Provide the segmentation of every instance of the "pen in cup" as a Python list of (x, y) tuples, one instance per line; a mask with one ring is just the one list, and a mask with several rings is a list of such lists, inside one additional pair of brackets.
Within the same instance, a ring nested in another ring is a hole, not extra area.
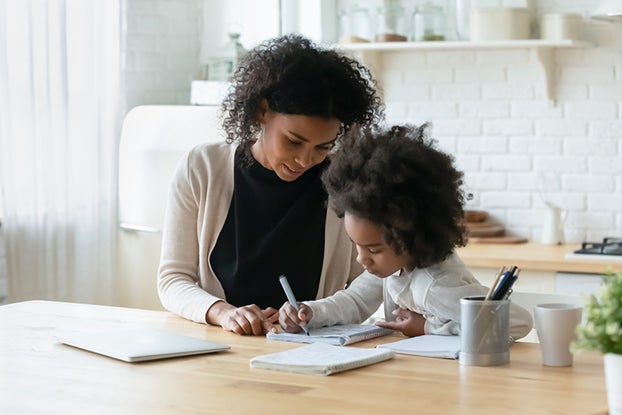
[(518, 278), (519, 272), (520, 274), (520, 269), (517, 268), (515, 274), (514, 272), (513, 277), (511, 281), (510, 282), (507, 292), (504, 297), (504, 299), (509, 299), (513, 291), (513, 288), (512, 288), (514, 284)]
[(501, 300), (505, 299), (509, 291), (516, 280), (518, 276), (519, 269), (515, 266), (512, 266), (509, 271), (508, 269), (501, 278), (490, 299), (493, 300)]
[[(512, 288), (518, 277), (520, 270), (517, 266), (513, 265), (508, 268), (502, 266), (496, 275), (493, 283), (485, 296), (481, 297), (484, 301), (476, 315), (474, 317), (472, 323), (474, 328), (480, 325), (480, 329), (485, 326), (483, 333), (480, 333), (480, 339), (477, 347), (473, 349), (479, 353), (488, 343), (492, 344), (490, 338), (491, 331), (499, 328), (496, 319), (498, 313), (504, 313), (503, 309), (504, 305), (502, 301), (507, 301), (512, 293)], [(499, 355), (498, 358), (505, 361), (506, 357)], [(480, 323), (480, 318), (485, 319), (485, 323)], [(493, 307), (492, 302), (498, 302)], [(491, 307), (485, 306), (491, 303)], [(506, 302), (505, 307), (509, 307)]]
[(488, 292), (485, 298), (485, 300), (490, 300), (495, 289), (501, 277), (504, 273), (507, 267), (503, 266), (502, 266), (499, 270), (495, 278), (493, 283), (490, 287)]
[[(299, 309), (296, 298), (295, 297), (291, 288), (285, 275), (280, 275), (279, 280), (285, 292), (287, 298), (289, 302), (294, 308), (298, 313)], [(308, 336), (310, 335), (308, 329), (304, 326), (300, 326), (307, 335)]]

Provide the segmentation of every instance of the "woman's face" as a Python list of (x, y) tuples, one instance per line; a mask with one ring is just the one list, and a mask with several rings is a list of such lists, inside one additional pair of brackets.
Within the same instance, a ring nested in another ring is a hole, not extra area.
[(396, 255), (394, 250), (385, 242), (381, 227), (377, 224), (368, 220), (361, 218), (346, 212), (344, 218), (344, 223), (346, 231), (356, 246), (357, 250), (357, 261), (370, 273), (380, 278), (384, 278), (389, 276), (400, 270), (404, 273), (410, 272), (413, 269), (410, 255), (406, 253)]
[(334, 144), (340, 130), (341, 122), (335, 118), (327, 119), (320, 117), (314, 116), (283, 114), (265, 110), (260, 116), (260, 122), (262, 126), (262, 136), (253, 144), (252, 153), (255, 159), (266, 168), (275, 172), (282, 180), (290, 182), (295, 180), (312, 167), (324, 161)]

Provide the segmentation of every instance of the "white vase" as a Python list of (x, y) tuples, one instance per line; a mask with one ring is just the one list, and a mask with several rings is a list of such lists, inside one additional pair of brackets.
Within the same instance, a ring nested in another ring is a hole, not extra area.
[(456, 33), (459, 40), (468, 40), (469, 38), (470, 12), (471, 14), (471, 0), (456, 0), (455, 5), (456, 29)]
[(609, 415), (622, 415), (622, 354), (608, 353), (604, 355), (604, 364), (606, 385), (609, 411)]

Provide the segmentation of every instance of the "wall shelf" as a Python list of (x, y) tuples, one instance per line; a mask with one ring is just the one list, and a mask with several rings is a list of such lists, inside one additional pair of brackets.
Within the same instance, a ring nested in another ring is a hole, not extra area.
[(380, 68), (381, 54), (388, 52), (399, 52), (459, 50), (529, 49), (544, 71), (546, 94), (550, 105), (554, 107), (556, 98), (555, 83), (555, 64), (553, 58), (553, 50), (564, 48), (587, 48), (594, 47), (593, 43), (571, 40), (563, 40), (555, 41), (535, 39), (527, 40), (495, 41), (447, 41), (425, 42), (396, 42), (339, 44), (336, 48), (346, 51), (352, 51), (359, 59), (372, 67)]
[(339, 44), (338, 47), (344, 49), (358, 51), (376, 51), (378, 52), (389, 51), (439, 50), (454, 49), (470, 49), (499, 48), (503, 49), (516, 48), (571, 48), (592, 47), (593, 43), (571, 40), (563, 40), (555, 41), (536, 39), (530, 39), (526, 40), (492, 41), (440, 41), (418, 42), (381, 42), (359, 43)]

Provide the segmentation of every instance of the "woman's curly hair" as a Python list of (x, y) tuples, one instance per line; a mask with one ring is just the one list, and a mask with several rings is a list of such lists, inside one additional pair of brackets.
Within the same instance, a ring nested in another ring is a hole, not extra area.
[(265, 41), (245, 54), (231, 78), (231, 87), (222, 104), (223, 128), (228, 143), (237, 142), (248, 147), (250, 142), (255, 141), (260, 130), (258, 116), (262, 100), (266, 99), (271, 111), (279, 113), (337, 118), (342, 123), (340, 132), (341, 136), (355, 124), (366, 126), (372, 125), (383, 119), (384, 107), (376, 91), (376, 82), (368, 69), (357, 61), (330, 49), (322, 49), (306, 38), (299, 35), (291, 34)]
[(370, 128), (352, 129), (342, 140), (339, 147), (330, 156), (330, 164), (323, 174), (322, 179), (338, 216), (342, 217), (345, 212), (378, 224), (382, 230), (385, 241), (398, 255), (404, 252), (409, 253), (418, 268), (430, 266), (447, 258), (456, 246), (463, 246), (467, 243), (463, 221), (465, 196), (462, 190), (463, 174), (453, 166), (453, 157), (434, 148), (435, 141), (428, 138), (426, 131), (429, 124), (418, 127), (412, 125), (396, 126), (389, 128)]

